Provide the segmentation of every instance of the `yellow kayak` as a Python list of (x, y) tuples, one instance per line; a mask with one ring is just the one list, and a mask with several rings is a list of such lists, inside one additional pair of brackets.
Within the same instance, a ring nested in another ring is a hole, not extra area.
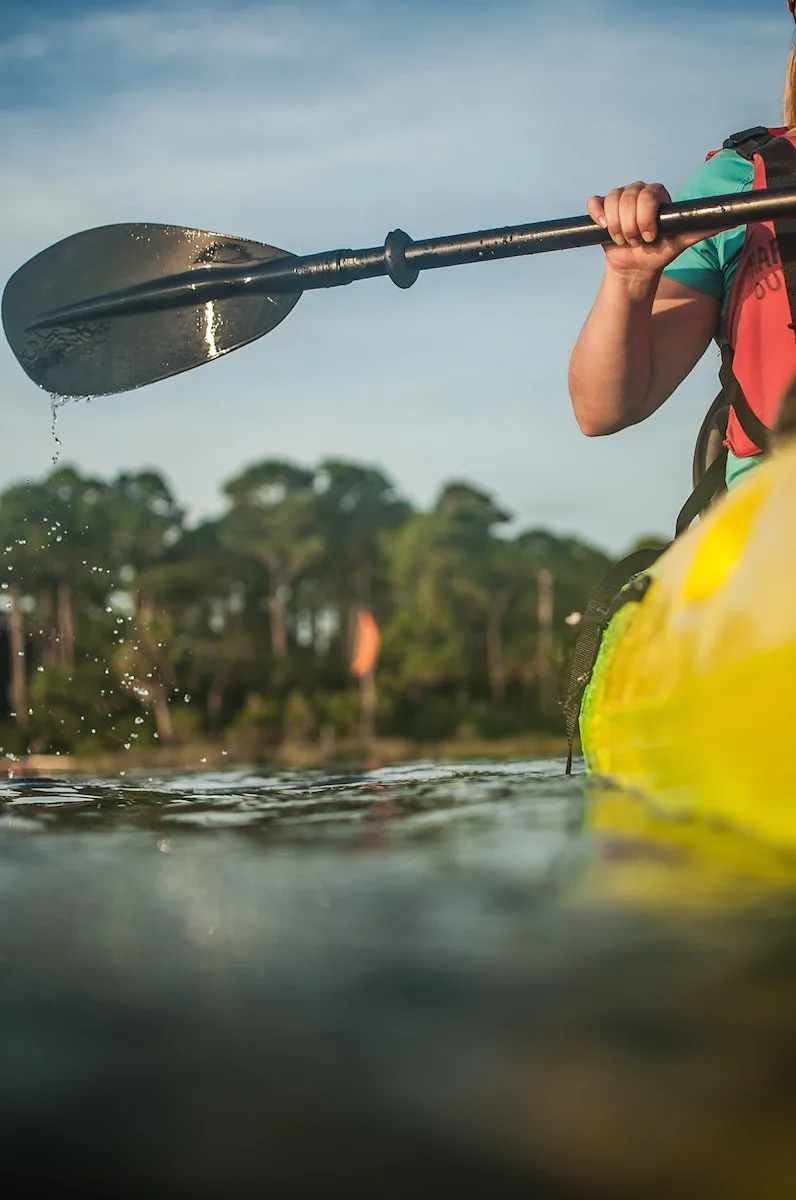
[(614, 618), (606, 634), (581, 713), (581, 737), (588, 771), (645, 796), (663, 815), (695, 817), (743, 831), (788, 850), (796, 850), (796, 758), (791, 741), (796, 713), (796, 442), (791, 442), (735, 487), (649, 569), (652, 582), (640, 602), (627, 604)]

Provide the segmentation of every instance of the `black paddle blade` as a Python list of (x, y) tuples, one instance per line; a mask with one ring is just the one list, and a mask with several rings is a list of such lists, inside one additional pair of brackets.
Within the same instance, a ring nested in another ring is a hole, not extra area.
[(115, 314), (74, 323), (31, 328), (49, 312), (124, 289), (195, 271), (198, 280), (209, 265), (234, 268), (292, 255), (275, 247), (219, 234), (157, 224), (122, 224), (100, 227), (68, 237), (29, 260), (10, 279), (3, 294), (2, 319), (8, 342), (25, 372), (39, 387), (61, 396), (89, 396), (127, 391), (177, 374), (210, 361), (268, 333), (286, 317), (300, 298), (300, 292), (269, 295), (258, 293), (175, 307), (162, 311)]

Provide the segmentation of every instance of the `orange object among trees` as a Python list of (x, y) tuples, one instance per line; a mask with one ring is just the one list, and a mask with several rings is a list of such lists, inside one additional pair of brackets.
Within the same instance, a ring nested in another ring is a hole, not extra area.
[(378, 660), (381, 642), (379, 629), (371, 610), (361, 608), (356, 611), (353, 649), (350, 667), (351, 673), (358, 678), (362, 677), (373, 672)]

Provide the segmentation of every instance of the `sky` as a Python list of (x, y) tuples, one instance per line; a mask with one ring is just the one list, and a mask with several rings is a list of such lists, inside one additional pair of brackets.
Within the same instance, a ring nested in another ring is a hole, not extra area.
[[(586, 196), (634, 179), (661, 180), (674, 192), (729, 132), (780, 120), (782, 84), (794, 27), (784, 0), (569, 0), (289, 0), (157, 1), (5, 0), (0, 45), (0, 284), (30, 256), (76, 231), (114, 222), (152, 221), (235, 234), (300, 253), (379, 244), (396, 225), (418, 238), (584, 213)], [(192, 372), (127, 394), (67, 404), (56, 414), (61, 462), (103, 477), (151, 466), (163, 472), (195, 520), (221, 511), (221, 484), (250, 462), (278, 456), (309, 466), (331, 456), (378, 465), (415, 504), (428, 505), (446, 480), (466, 479), (494, 494), (520, 527), (543, 526), (619, 551), (642, 533), (669, 531), (689, 487), (693, 439), (716, 388), (717, 356), (712, 350), (664, 408), (644, 424), (609, 438), (585, 439), (573, 421), (566, 382), (569, 354), (602, 277), (602, 250), (595, 248), (424, 273), (409, 292), (380, 279), (304, 296), (289, 318), (266, 338)], [(50, 471), (55, 450), (50, 399), (23, 374), (4, 339), (0, 339), (1, 486)]]

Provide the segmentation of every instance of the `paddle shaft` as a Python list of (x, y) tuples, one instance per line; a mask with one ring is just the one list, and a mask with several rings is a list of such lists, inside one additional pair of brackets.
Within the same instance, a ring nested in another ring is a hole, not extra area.
[[(31, 330), (122, 315), (191, 306), (246, 295), (289, 293), (345, 285), (357, 280), (388, 276), (402, 289), (413, 285), (420, 271), (608, 243), (611, 234), (584, 216), (414, 241), (399, 229), (389, 234), (384, 245), (357, 250), (338, 250), (303, 256), (286, 255), (266, 261), (202, 266), (149, 283), (144, 283), (48, 311), (30, 326)], [(713, 231), (796, 213), (796, 188), (763, 190), (663, 205), (659, 213), (659, 233), (669, 236), (688, 231)]]

